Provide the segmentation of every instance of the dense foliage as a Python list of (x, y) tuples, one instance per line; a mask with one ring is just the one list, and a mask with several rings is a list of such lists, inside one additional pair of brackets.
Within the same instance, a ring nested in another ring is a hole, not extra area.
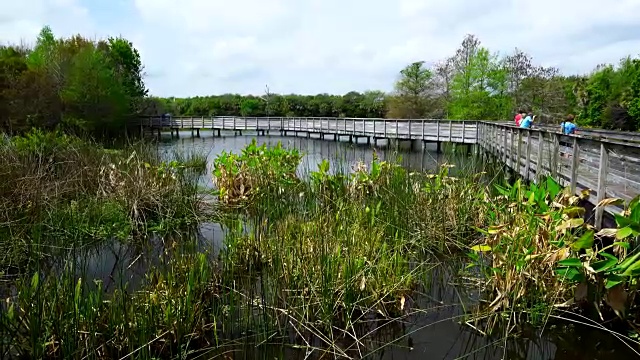
[(346, 117), (383, 118), (386, 113), (386, 105), (384, 92), (378, 91), (370, 91), (362, 93), (353, 91), (342, 96), (325, 94), (311, 95), (282, 95), (267, 93), (261, 96), (230, 94), (188, 98), (152, 98), (148, 110), (148, 115), (157, 115), (165, 113), (169, 113), (175, 116), (181, 115), (190, 116), (293, 116), (318, 117)]
[(140, 56), (130, 42), (121, 38), (94, 41), (78, 36), (58, 40), (46, 26), (41, 32), (34, 47), (0, 46), (0, 131), (22, 132), (33, 126), (49, 128), (59, 126), (71, 131), (102, 135), (122, 132), (127, 122), (139, 115), (157, 115), (169, 113), (175, 116), (277, 116), (391, 118), (433, 118), (487, 120), (508, 120), (518, 110), (533, 111), (543, 122), (558, 122), (569, 113), (576, 114), (578, 125), (613, 129), (636, 130), (640, 127), (640, 59), (625, 58), (617, 65), (600, 65), (588, 76), (562, 75), (557, 68), (535, 65), (531, 56), (517, 49), (509, 55), (491, 53), (474, 35), (468, 35), (453, 56), (429, 66), (423, 61), (416, 61), (401, 70), (392, 92), (368, 91), (362, 93), (353, 91), (343, 95), (320, 94), (316, 95), (276, 94), (266, 91), (264, 95), (248, 95), (228, 94), (187, 98), (149, 98), (144, 84)]
[(233, 94), (188, 98), (149, 99), (148, 115), (167, 113), (177, 116), (218, 116), (223, 115), (252, 116), (368, 117), (503, 120), (511, 119), (517, 110), (533, 111), (544, 122), (559, 122), (569, 113), (576, 115), (579, 126), (600, 127), (613, 129), (636, 130), (640, 127), (640, 59), (624, 58), (618, 66), (606, 65), (599, 66), (588, 76), (562, 75), (557, 68), (535, 65), (531, 56), (516, 48), (513, 53), (504, 55), (490, 52), (474, 35), (467, 35), (454, 55), (429, 67), (422, 61), (413, 62), (401, 70), (393, 92), (368, 91), (364, 93), (350, 92), (344, 95), (278, 95), (267, 92), (262, 96), (244, 96)]
[(140, 108), (147, 93), (143, 82), (142, 66), (139, 54), (130, 42), (122, 38), (110, 38), (105, 40), (93, 41), (78, 35), (70, 38), (56, 38), (49, 27), (44, 27), (41, 32), (34, 47), (12, 46), (0, 46), (0, 130), (12, 133), (23, 132), (32, 127), (50, 128), (59, 126), (68, 131), (100, 136), (117, 134), (124, 131), (126, 123), (139, 115)]

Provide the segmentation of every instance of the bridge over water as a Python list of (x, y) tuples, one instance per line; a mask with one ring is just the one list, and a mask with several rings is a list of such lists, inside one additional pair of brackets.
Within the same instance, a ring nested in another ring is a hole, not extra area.
[[(510, 123), (481, 121), (461, 121), (418, 119), (297, 118), (197, 117), (175, 117), (169, 118), (152, 117), (140, 119), (140, 128), (159, 132), (164, 128), (172, 131), (189, 130), (198, 134), (203, 130), (211, 130), (220, 137), (223, 131), (230, 131), (237, 135), (245, 133), (270, 134), (315, 136), (335, 140), (343, 138), (353, 141), (360, 139), (375, 143), (380, 139), (410, 140), (435, 143), (439, 145), (444, 142), (474, 145), (478, 148), (494, 155), (510, 168), (526, 179), (534, 181), (544, 175), (550, 175), (577, 194), (586, 189), (592, 190), (589, 201), (595, 205), (605, 198), (618, 197), (627, 201), (640, 194), (640, 134), (616, 131), (594, 130), (580, 130), (574, 135), (562, 135), (558, 127), (543, 126), (532, 129), (522, 129), (514, 126)], [(595, 225), (601, 227), (604, 211), (619, 212), (620, 207), (596, 208)]]

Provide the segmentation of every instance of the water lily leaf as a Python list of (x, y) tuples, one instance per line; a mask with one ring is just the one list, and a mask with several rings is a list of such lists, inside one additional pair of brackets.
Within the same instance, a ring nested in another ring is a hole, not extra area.
[(595, 231), (593, 230), (588, 230), (575, 242), (571, 245), (574, 250), (588, 249), (592, 247), (594, 242), (594, 237)]
[(620, 198), (608, 198), (601, 200), (597, 205), (597, 207), (604, 207), (616, 205), (619, 206), (624, 204), (624, 200)]
[(471, 250), (478, 252), (490, 252), (492, 249), (492, 247), (488, 245), (476, 245), (472, 247), (471, 246)]

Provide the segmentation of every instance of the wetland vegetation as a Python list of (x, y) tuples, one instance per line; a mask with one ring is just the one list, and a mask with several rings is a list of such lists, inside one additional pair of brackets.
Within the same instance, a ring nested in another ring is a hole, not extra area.
[[(640, 199), (633, 199), (615, 219), (615, 229), (593, 229), (581, 196), (572, 195), (548, 177), (529, 185), (507, 175), (498, 163), (482, 154), (466, 157), (446, 148), (447, 155), (405, 153), (336, 143), (324, 154), (309, 149), (321, 140), (299, 139), (297, 143), (279, 144), (276, 137), (226, 148), (225, 141), (193, 140), (183, 147), (127, 138), (126, 126), (154, 102), (145, 96), (140, 58), (130, 42), (120, 38), (94, 42), (80, 37), (59, 40), (45, 27), (33, 49), (3, 46), (0, 50), (1, 119), (0, 164), (0, 353), (3, 358), (109, 359), (114, 358), (360, 358), (364, 357), (503, 358), (608, 358), (638, 356), (638, 277), (640, 273)], [(506, 101), (485, 88), (472, 92), (474, 101), (451, 97), (452, 117), (487, 117), (508, 112), (541, 77), (548, 72), (544, 89), (567, 90), (550, 71), (530, 74)], [(439, 103), (427, 89), (414, 94), (401, 93), (417, 84), (401, 83), (391, 99), (406, 114), (430, 114), (426, 106)], [(636, 100), (610, 96), (584, 110), (595, 118), (624, 106), (625, 124), (633, 119)], [(473, 37), (462, 43), (488, 74), (504, 79), (503, 69)], [(594, 95), (600, 80), (636, 69), (637, 61), (626, 61), (619, 70), (601, 69), (585, 82)], [(418, 62), (403, 71), (421, 81), (436, 81)], [(615, 93), (635, 94), (636, 82), (617, 82)], [(361, 110), (367, 114), (385, 112), (376, 96), (374, 110)], [(407, 165), (403, 157), (419, 157), (420, 166)], [(252, 108), (243, 101), (232, 103), (232, 110)], [(468, 63), (455, 74), (475, 75)], [(205, 238), (206, 228), (213, 228), (218, 241)], [(526, 63), (529, 58), (521, 53), (513, 59)], [(495, 110), (477, 116), (471, 109)], [(607, 198), (600, 206), (621, 201)], [(340, 151), (354, 151), (348, 160)], [(342, 103), (358, 109), (351, 100)]]

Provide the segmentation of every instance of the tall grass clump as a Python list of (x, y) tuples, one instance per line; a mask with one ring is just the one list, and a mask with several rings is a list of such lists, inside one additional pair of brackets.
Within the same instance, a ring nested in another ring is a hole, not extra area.
[[(442, 244), (450, 239), (460, 240), (471, 226), (482, 224), (483, 215), (476, 210), (475, 222), (468, 226), (460, 225), (470, 217), (463, 209), (477, 210), (483, 202), (484, 191), (479, 181), (471, 177), (457, 179), (449, 175), (447, 167), (432, 176), (410, 172), (392, 162), (380, 161), (375, 155), (370, 164), (358, 163), (348, 172), (330, 169), (330, 163), (325, 160), (306, 178), (298, 178), (299, 155), (295, 150), (262, 146), (257, 152), (252, 145), (240, 155), (224, 154), (216, 160), (213, 172), (223, 209), (232, 206), (234, 217), (228, 221), (229, 232), (222, 255), (223, 278), (249, 277), (260, 284), (260, 294), (256, 300), (274, 324), (289, 327), (300, 333), (311, 332), (331, 346), (329, 339), (346, 336), (350, 327), (376, 317), (387, 318), (401, 317), (409, 310), (405, 307), (423, 275), (436, 261), (428, 256), (448, 247)], [(425, 225), (421, 221), (432, 214), (439, 216), (437, 224)], [(242, 293), (252, 291), (236, 285), (235, 291)], [(434, 234), (429, 226), (440, 229), (441, 233)], [(450, 238), (442, 234), (452, 233)]]
[(123, 284), (110, 293), (105, 292), (103, 281), (88, 279), (76, 274), (70, 262), (58, 275), (36, 272), (32, 275), (22, 277), (15, 283), (16, 295), (8, 298), (0, 306), (0, 355), (5, 358), (109, 359), (131, 357), (141, 359), (166, 358), (184, 358), (195, 348), (207, 347), (216, 342), (217, 329), (222, 329), (224, 323), (228, 321), (218, 300), (220, 296), (217, 271), (213, 262), (208, 254), (194, 251), (192, 242), (182, 242), (174, 248), (170, 247), (165, 249), (156, 263), (148, 271), (139, 288), (132, 289)]
[(202, 172), (204, 159), (191, 158), (191, 163), (161, 161), (154, 148), (145, 144), (135, 144), (116, 150), (106, 149), (96, 143), (60, 133), (33, 130), (25, 135), (6, 139), (0, 143), (0, 173), (3, 181), (0, 185), (0, 244), (2, 255), (0, 262), (3, 266), (19, 266), (21, 262), (34, 260), (47, 249), (68, 247), (111, 237), (127, 238), (132, 235), (144, 233), (149, 226), (161, 227), (165, 222), (182, 223), (195, 221), (197, 198), (197, 180)]

